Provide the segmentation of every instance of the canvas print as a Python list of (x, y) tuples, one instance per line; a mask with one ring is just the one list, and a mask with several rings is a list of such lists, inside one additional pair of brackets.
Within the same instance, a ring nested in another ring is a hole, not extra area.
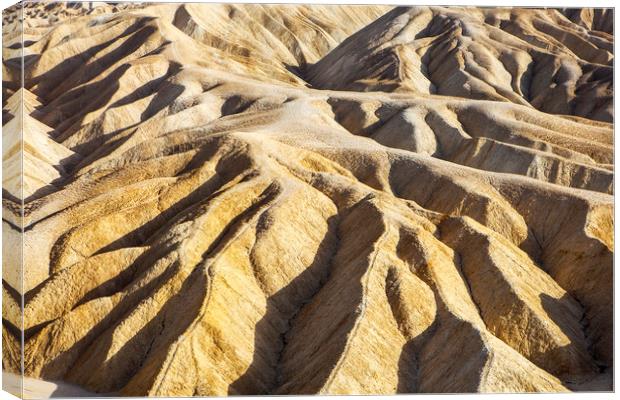
[(60, 2), (27, 2), (3, 10), (2, 72), (3, 142), (2, 361), (4, 389), (25, 398), (108, 396), (185, 396), (613, 391), (613, 9), (359, 5)]

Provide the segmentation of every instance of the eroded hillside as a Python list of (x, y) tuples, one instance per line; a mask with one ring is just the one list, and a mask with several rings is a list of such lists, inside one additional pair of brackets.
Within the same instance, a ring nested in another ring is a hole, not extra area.
[[(100, 3), (87, 5), (30, 3), (24, 9), (23, 33), (18, 11), (8, 10), (3, 17), (3, 367), (19, 371), (19, 332), (23, 327), (25, 375), (39, 379), (71, 382), (93, 392), (146, 396), (175, 396), (245, 394), (360, 394), (434, 392), (559, 392), (571, 390), (611, 390), (613, 279), (613, 40), (611, 11), (347, 6), (159, 4), (123, 6)], [(22, 226), (25, 270), (19, 274), (20, 230)]]

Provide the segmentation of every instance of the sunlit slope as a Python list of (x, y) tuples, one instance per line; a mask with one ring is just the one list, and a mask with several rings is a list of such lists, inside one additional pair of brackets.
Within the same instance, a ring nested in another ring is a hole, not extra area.
[[(24, 213), (25, 271), (23, 291), (14, 276), (4, 276), (3, 366), (18, 371), (19, 291), (25, 295), (25, 367), (28, 377), (74, 383), (91, 392), (146, 396), (175, 396), (245, 394), (367, 394), (433, 392), (552, 392), (611, 389), (613, 278), (613, 132), (611, 106), (611, 34), (598, 31), (604, 23), (586, 13), (567, 16), (555, 10), (447, 9), (365, 7), (166, 4), (114, 10), (107, 4), (72, 16), (33, 31), (23, 91), (6, 88), (4, 92), (26, 97), (24, 159), (43, 164), (48, 173), (25, 173), (40, 185), (26, 196)], [(18, 235), (19, 209), (15, 197), (4, 196), (4, 230)], [(591, 79), (565, 73), (575, 65), (593, 71)], [(572, 35), (544, 31), (552, 21)], [(585, 113), (579, 111), (592, 95), (598, 105)], [(14, 114), (14, 99), (4, 103), (5, 115)]]

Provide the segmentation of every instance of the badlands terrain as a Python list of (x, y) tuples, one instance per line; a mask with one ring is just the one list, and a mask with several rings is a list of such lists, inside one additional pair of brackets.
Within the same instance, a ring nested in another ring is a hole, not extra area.
[(613, 11), (600, 9), (545, 9), (199, 4), (28, 3), (3, 13), (3, 369), (34, 379), (64, 383), (96, 395), (169, 396), (261, 394), (358, 394), (612, 390), (613, 224)]

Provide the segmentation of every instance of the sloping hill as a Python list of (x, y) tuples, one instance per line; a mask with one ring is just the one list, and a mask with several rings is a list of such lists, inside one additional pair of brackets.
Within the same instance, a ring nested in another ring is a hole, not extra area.
[[(77, 385), (91, 392), (146, 396), (192, 396), (254, 394), (361, 394), (481, 392), (554, 392), (611, 389), (613, 282), (613, 144), (610, 34), (605, 32), (604, 14), (564, 14), (556, 10), (473, 9), (166, 4), (124, 8), (103, 4), (95, 10), (58, 11), (59, 19), (46, 28), (37, 24), (25, 71), (26, 131), (22, 147), (15, 135), (3, 154), (6, 172), (14, 156), (44, 164), (43, 172), (26, 173), (48, 189), (29, 192), (23, 206), (5, 183), (3, 232), (16, 244), (23, 225), (25, 276), (17, 274), (18, 255), (3, 257), (3, 366), (11, 372), (19, 369), (19, 329), (24, 328), (26, 376)], [(14, 133), (20, 119), (13, 117), (3, 129)], [(24, 294), (23, 320), (17, 305)], [(16, 92), (12, 81), (2, 93)]]
[(612, 84), (613, 36), (605, 32), (590, 30), (570, 22), (559, 10), (485, 9), (467, 9), (432, 7), (397, 8), (346, 40), (337, 48), (308, 70), (307, 79), (316, 87), (327, 89), (370, 91), (374, 90), (408, 92), (510, 102), (535, 108), (547, 113), (573, 115), (609, 122), (613, 120), (613, 93)]

